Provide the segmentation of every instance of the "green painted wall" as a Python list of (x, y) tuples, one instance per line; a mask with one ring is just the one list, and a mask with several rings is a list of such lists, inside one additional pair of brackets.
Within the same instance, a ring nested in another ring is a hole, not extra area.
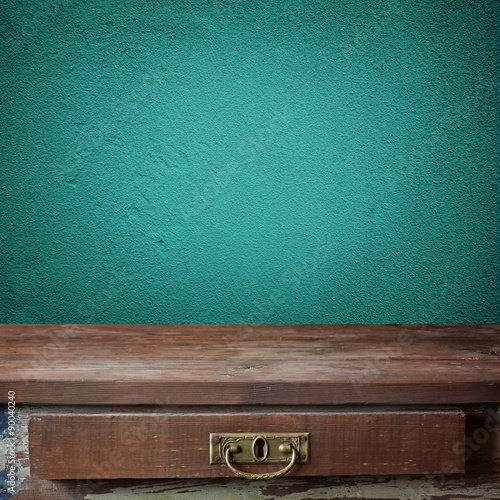
[(1, 323), (288, 323), (499, 322), (499, 309), (499, 25), (500, 4), (493, 0), (418, 1), (248, 0), (1, 0), (1, 223), (0, 227)]

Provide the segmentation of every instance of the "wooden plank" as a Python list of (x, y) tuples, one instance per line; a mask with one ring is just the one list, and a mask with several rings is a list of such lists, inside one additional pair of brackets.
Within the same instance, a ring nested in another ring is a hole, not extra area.
[[(45, 354), (50, 358), (49, 351), (66, 349), (70, 343), (69, 357), (95, 354), (104, 345), (123, 357), (137, 359), (136, 349), (145, 350), (150, 359), (164, 359), (165, 355), (161, 350), (152, 350), (150, 343), (171, 349), (177, 354), (186, 354), (186, 347), (194, 348), (188, 358), (202, 358), (206, 348), (226, 354), (228, 349), (236, 354), (249, 355), (249, 350), (253, 348), (262, 349), (271, 356), (282, 349), (283, 345), (276, 345), (276, 340), (285, 341), (292, 357), (300, 359), (317, 356), (318, 349), (337, 359), (378, 358), (389, 356), (393, 359), (500, 359), (500, 325), (494, 325), (209, 325), (7, 325), (0, 325), (1, 352), (9, 352), (9, 348), (15, 348), (16, 359), (33, 361), (33, 354)], [(39, 360), (42, 365), (43, 355)]]
[[(356, 498), (360, 499), (375, 498), (399, 499), (403, 490), (406, 497), (427, 498), (447, 500), (451, 498), (500, 498), (500, 416), (498, 407), (474, 406), (464, 407), (466, 418), (466, 474), (411, 476), (371, 476), (287, 477), (269, 482), (264, 481), (250, 482), (239, 479), (181, 479), (129, 480), (123, 479), (107, 480), (95, 479), (61, 480), (25, 479), (17, 491), (14, 500), (121, 500), (146, 496), (151, 500), (163, 500), (167, 497), (206, 500), (242, 495), (246, 498), (267, 500), (271, 497), (294, 500), (298, 498)], [(119, 412), (158, 411), (152, 407), (125, 407), (109, 409), (104, 407), (34, 407), (24, 406), (20, 408), (21, 418), (20, 440), (28, 443), (27, 432), (28, 426), (22, 422), (31, 415), (50, 412), (78, 412), (105, 413), (110, 410)], [(242, 408), (218, 407), (217, 412), (240, 412)], [(274, 411), (305, 411), (305, 408), (274, 408)], [(359, 411), (367, 408), (339, 407), (336, 411)], [(314, 411), (331, 411), (329, 407), (314, 407)], [(187, 412), (185, 408), (168, 408), (169, 411)], [(190, 412), (203, 411), (197, 408), (190, 408)], [(482, 430), (487, 430), (489, 437)]]
[[(286, 382), (260, 381), (211, 381), (211, 373), (198, 373), (199, 380), (189, 381), (171, 381), (167, 372), (163, 381), (141, 377), (132, 381), (123, 380), (126, 374), (116, 374), (115, 380), (86, 380), (75, 375), (61, 380), (28, 380), (0, 383), (0, 388), (15, 389), (19, 403), (46, 404), (92, 404), (97, 405), (120, 404), (149, 405), (231, 405), (308, 404), (312, 405), (375, 404), (442, 404), (465, 403), (489, 403), (498, 401), (500, 392), (500, 382), (474, 381), (456, 380), (449, 382), (445, 377), (447, 366), (435, 367), (438, 380), (432, 382), (418, 378), (430, 375), (430, 367), (414, 371), (414, 380), (404, 381), (373, 380), (369, 382), (352, 377), (339, 381), (304, 381), (293, 378)], [(338, 365), (334, 372), (339, 376), (345, 376), (348, 368), (341, 374)], [(401, 371), (410, 367), (398, 366)], [(485, 368), (478, 365), (477, 370)]]
[[(311, 432), (311, 464), (296, 464), (290, 476), (382, 474), (448, 473), (462, 472), (464, 467), (465, 417), (462, 412), (371, 412), (271, 413), (265, 412), (237, 413), (190, 413), (86, 414), (40, 414), (32, 416), (29, 429), (31, 474), (34, 478), (57, 479), (165, 478), (170, 477), (231, 477), (235, 475), (224, 465), (209, 465), (209, 433), (222, 432)], [(243, 469), (253, 472), (266, 472), (281, 468), (276, 465), (245, 465)]]
[(445, 404), (492, 403), (500, 401), (500, 325), (1, 325), (0, 330), (0, 402), (5, 401), (8, 390), (15, 390), (17, 403), (52, 404), (234, 405), (305, 404)]

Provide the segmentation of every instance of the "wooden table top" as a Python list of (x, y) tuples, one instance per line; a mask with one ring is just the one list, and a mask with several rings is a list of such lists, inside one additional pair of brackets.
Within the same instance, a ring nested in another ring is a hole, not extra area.
[(16, 403), (88, 405), (334, 405), (359, 404), (457, 404), (500, 402), (500, 325), (0, 325), (0, 401), (6, 402), (9, 389), (16, 391)]

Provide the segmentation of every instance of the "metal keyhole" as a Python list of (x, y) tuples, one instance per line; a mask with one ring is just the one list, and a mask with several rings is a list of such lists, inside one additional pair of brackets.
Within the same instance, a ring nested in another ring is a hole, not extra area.
[(254, 440), (252, 446), (252, 454), (254, 459), (258, 462), (262, 462), (266, 460), (268, 456), (269, 452), (269, 446), (267, 440), (261, 436), (257, 436)]
[(264, 456), (264, 450), (265, 442), (264, 444), (263, 440), (259, 439), (256, 444), (257, 449), (256, 450), (256, 454), (258, 458), (262, 459)]

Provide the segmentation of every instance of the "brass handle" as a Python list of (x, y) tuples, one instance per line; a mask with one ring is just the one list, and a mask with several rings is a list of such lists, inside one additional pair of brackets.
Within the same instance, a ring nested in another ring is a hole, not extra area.
[(269, 473), (258, 474), (245, 472), (238, 469), (234, 466), (232, 459), (232, 453), (231, 446), (227, 446), (225, 452), (225, 460), (227, 465), (231, 471), (237, 475), (250, 480), (267, 480), (280, 477), (286, 474), (292, 469), (296, 462), (298, 455), (297, 451), (293, 445), (290, 445), (292, 456), (290, 463), (284, 468), (275, 472)]

